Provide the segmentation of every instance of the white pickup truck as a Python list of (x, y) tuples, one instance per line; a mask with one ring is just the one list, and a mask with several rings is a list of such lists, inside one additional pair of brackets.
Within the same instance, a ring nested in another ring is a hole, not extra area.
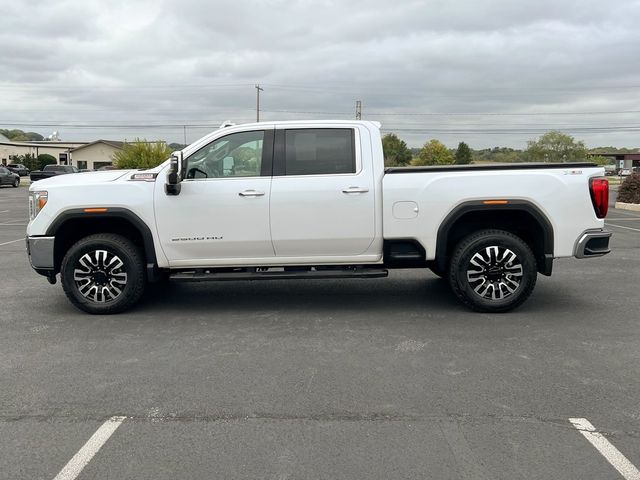
[(272, 122), (225, 126), (192, 144), (156, 168), (142, 171), (120, 170), (59, 176), (32, 184), (29, 194), (30, 220), (27, 230), (27, 248), (32, 267), (54, 284), (58, 272), (66, 295), (75, 306), (89, 313), (104, 314), (124, 311), (139, 301), (147, 283), (161, 280), (190, 281), (368, 277), (386, 277), (390, 268), (428, 268), (447, 280), (460, 301), (478, 312), (505, 312), (523, 303), (532, 292), (539, 272), (550, 276), (554, 257), (596, 257), (608, 253), (610, 233), (603, 228), (608, 206), (608, 183), (601, 168), (589, 163), (555, 164), (520, 164), (385, 168), (379, 123), (366, 121), (316, 121), (312, 122)]

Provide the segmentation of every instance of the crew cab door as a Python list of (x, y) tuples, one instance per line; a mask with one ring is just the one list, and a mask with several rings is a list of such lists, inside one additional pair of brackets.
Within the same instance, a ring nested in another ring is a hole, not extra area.
[(155, 190), (155, 207), (156, 223), (162, 247), (171, 267), (190, 266), (209, 266), (239, 263), (252, 259), (274, 257), (270, 234), (269, 217), (269, 206), (274, 129), (258, 129), (250, 131), (241, 131), (222, 136), (203, 146), (186, 158), (185, 178), (181, 183), (180, 195), (166, 195), (160, 182)]
[(317, 128), (279, 126), (276, 130), (274, 154), (274, 172), (271, 194), (271, 231), (276, 257), (326, 257), (348, 257), (353, 260), (366, 252), (375, 238), (375, 193), (371, 154), (364, 160), (360, 146), (361, 131), (352, 125), (343, 127)]

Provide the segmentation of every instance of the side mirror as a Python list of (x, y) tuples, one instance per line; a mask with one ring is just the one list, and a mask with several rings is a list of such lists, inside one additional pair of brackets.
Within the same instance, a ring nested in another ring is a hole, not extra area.
[(184, 160), (182, 151), (176, 151), (171, 154), (169, 169), (165, 186), (165, 193), (168, 195), (177, 195), (181, 192), (181, 187), (180, 183), (183, 175), (183, 166)]

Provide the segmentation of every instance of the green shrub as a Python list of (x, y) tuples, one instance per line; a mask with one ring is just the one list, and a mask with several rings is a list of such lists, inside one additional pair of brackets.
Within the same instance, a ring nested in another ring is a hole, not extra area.
[(149, 142), (145, 140), (136, 139), (134, 142), (125, 144), (122, 150), (115, 153), (113, 157), (114, 163), (118, 168), (125, 169), (151, 168), (158, 165), (170, 157), (172, 152), (165, 142)]
[(40, 171), (41, 170), (47, 165), (52, 164), (56, 164), (57, 162), (54, 156), (53, 156), (49, 154), (40, 154), (37, 158), (37, 167)]
[(620, 186), (618, 194), (617, 201), (625, 203), (631, 203), (640, 204), (640, 173), (634, 173), (626, 178), (624, 182)]

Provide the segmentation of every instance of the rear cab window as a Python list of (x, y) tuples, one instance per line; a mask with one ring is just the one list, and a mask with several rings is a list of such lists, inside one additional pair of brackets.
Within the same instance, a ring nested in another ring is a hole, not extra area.
[(284, 175), (317, 175), (350, 174), (356, 173), (356, 163), (354, 130), (350, 128), (302, 128), (284, 130), (284, 155)]

